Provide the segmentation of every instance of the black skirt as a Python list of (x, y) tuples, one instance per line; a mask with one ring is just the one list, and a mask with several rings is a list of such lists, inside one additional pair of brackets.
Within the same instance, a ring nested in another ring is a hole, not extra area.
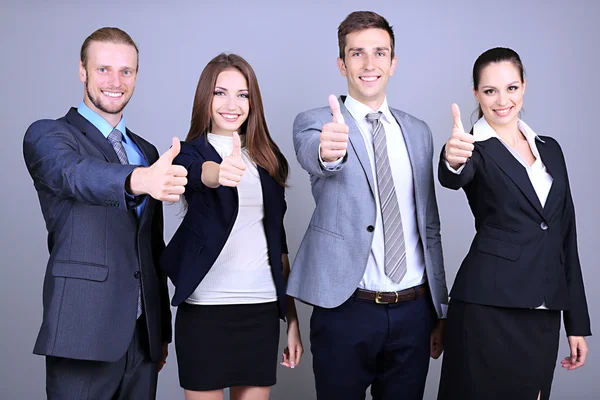
[(280, 322), (277, 301), (268, 303), (235, 305), (191, 305), (183, 302), (178, 308), (175, 325), (175, 346), (181, 387), (188, 390), (199, 391), (214, 390), (237, 386), (273, 386), (276, 382)]
[(552, 381), (558, 354), (561, 312), (548, 310), (505, 308), (466, 303), (452, 299), (450, 303), (447, 318), (444, 342), (444, 352), (438, 400), (507, 400), (535, 400), (541, 390), (541, 400), (549, 399)]

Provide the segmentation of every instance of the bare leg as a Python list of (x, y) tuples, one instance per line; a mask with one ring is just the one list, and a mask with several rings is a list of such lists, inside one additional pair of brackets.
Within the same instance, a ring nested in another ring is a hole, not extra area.
[(230, 400), (268, 400), (269, 398), (271, 387), (242, 386), (236, 387), (230, 387)]

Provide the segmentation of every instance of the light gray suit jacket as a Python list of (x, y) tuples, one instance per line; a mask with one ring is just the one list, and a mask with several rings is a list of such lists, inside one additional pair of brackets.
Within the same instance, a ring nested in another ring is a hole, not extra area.
[[(321, 307), (332, 308), (339, 306), (351, 296), (358, 286), (365, 272), (374, 234), (367, 227), (375, 225), (377, 209), (371, 167), (363, 138), (352, 117), (344, 106), (344, 96), (340, 99), (341, 111), (349, 128), (349, 143), (346, 157), (339, 170), (331, 171), (322, 168), (318, 157), (321, 127), (333, 119), (329, 106), (303, 112), (296, 117), (293, 129), (294, 146), (299, 163), (309, 174), (316, 207), (293, 264), (288, 284), (288, 294), (304, 302)], [(399, 110), (389, 108), (402, 129), (413, 173), (418, 230), (423, 247), (426, 273), (437, 315), (442, 317), (442, 304), (447, 305), (448, 299), (440, 234), (440, 226), (433, 177), (433, 145), (431, 132), (424, 122)]]

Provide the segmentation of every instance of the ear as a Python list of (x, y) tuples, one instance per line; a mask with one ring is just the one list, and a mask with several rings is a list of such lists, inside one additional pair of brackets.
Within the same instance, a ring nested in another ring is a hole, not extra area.
[(346, 67), (344, 62), (339, 56), (337, 59), (337, 64), (338, 68), (340, 71), (342, 76), (346, 76), (347, 75), (346, 71)]
[(526, 85), (526, 80), (523, 80), (522, 89), (523, 87), (523, 91), (522, 95), (523, 94), (525, 93)]
[(477, 101), (479, 102), (479, 96), (478, 92), (474, 87), (473, 90), (473, 94)]
[(84, 83), (87, 81), (87, 72), (81, 61), (79, 63), (79, 77), (81, 82)]
[(389, 76), (393, 76), (395, 69), (397, 65), (397, 58), (395, 55), (391, 62), (391, 66), (389, 71), (388, 74)]

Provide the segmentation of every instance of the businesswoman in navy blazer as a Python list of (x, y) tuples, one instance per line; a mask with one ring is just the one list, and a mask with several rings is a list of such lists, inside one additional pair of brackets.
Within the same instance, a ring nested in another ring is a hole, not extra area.
[(452, 134), (441, 153), (438, 176), (442, 185), (451, 189), (464, 188), (475, 220), (476, 233), (470, 249), (459, 270), (452, 290), (445, 336), (445, 350), (438, 399), (532, 400), (549, 398), (558, 353), (561, 310), (571, 352), (562, 362), (562, 367), (572, 370), (584, 365), (587, 352), (585, 336), (592, 334), (577, 247), (574, 209), (564, 157), (559, 144), (551, 137), (539, 136), (518, 117), (526, 86), (521, 59), (515, 51), (504, 48), (494, 48), (480, 55), (473, 67), (474, 94), (479, 103), (479, 118), (470, 135), (464, 132), (457, 105), (453, 105), (454, 123)]
[(171, 303), (178, 308), (175, 326), (175, 340), (180, 382), (187, 400), (204, 400), (223, 399), (223, 388), (230, 388), (231, 400), (268, 399), (271, 385), (275, 385), (279, 336), (279, 318), (288, 317), (288, 347), (283, 351), (282, 364), (292, 368), (297, 365), (303, 352), (294, 300), (286, 295), (285, 287), (289, 273), (288, 251), (283, 221), (286, 208), (284, 194), (289, 164), (270, 136), (265, 120), (260, 91), (254, 71), (244, 59), (234, 54), (220, 54), (208, 63), (201, 75), (197, 87), (189, 132), (174, 163), (185, 166), (188, 171), (188, 182), (184, 194), (187, 210), (182, 222), (163, 254), (162, 264), (176, 289)]

